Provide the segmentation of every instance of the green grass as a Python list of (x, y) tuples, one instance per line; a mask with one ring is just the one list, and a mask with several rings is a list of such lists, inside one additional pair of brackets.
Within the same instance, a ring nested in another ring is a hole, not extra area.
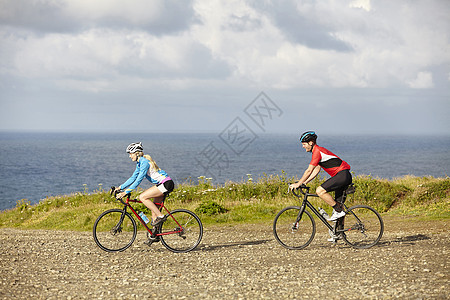
[[(210, 224), (241, 223), (271, 223), (279, 210), (290, 205), (298, 205), (299, 201), (291, 194), (287, 194), (288, 183), (294, 182), (297, 178), (286, 178), (284, 172), (280, 175), (265, 175), (256, 182), (249, 174), (246, 182), (231, 182), (221, 185), (214, 185), (210, 179), (201, 176), (197, 185), (189, 184), (179, 185), (166, 201), (168, 209), (185, 208), (197, 213), (206, 227)], [(356, 204), (366, 204), (373, 207), (385, 215), (402, 216), (417, 216), (427, 219), (450, 219), (450, 178), (419, 177), (407, 176), (390, 180), (375, 178), (368, 176), (359, 176), (354, 178), (356, 192), (348, 197), (346, 204), (350, 206)], [(90, 193), (86, 192), (43, 199), (40, 203), (32, 205), (25, 199), (18, 201), (15, 208), (0, 212), (0, 227), (11, 227), (27, 229), (49, 229), (87, 231), (92, 230), (93, 223), (102, 211), (112, 208), (121, 207), (119, 203), (100, 187), (97, 191)], [(316, 207), (321, 206), (331, 213), (331, 208), (317, 198), (309, 198)], [(312, 191), (324, 181), (323, 177), (319, 176), (309, 185)], [(150, 213), (141, 203), (135, 206), (149, 215)], [(138, 192), (132, 195), (137, 196)]]

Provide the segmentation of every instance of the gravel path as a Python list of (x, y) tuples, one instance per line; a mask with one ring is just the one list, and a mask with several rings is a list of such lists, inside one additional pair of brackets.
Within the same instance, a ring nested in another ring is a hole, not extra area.
[(413, 221), (386, 220), (385, 234), (379, 245), (367, 250), (354, 250), (341, 242), (336, 245), (327, 242), (327, 232), (319, 231), (311, 245), (303, 250), (294, 251), (284, 249), (274, 240), (271, 230), (271, 224), (206, 227), (202, 242), (197, 250), (186, 254), (176, 254), (168, 251), (159, 243), (148, 247), (142, 243), (146, 240), (144, 232), (139, 232), (137, 239), (131, 248), (121, 253), (107, 253), (98, 248), (93, 240), (91, 232), (75, 232), (32, 230), (0, 229), (0, 299), (133, 299), (137, 298), (184, 299), (313, 299), (321, 298), (344, 299), (385, 299), (389, 298), (416, 299), (450, 299), (449, 280), (450, 276), (448, 260), (450, 251), (449, 227), (450, 221)]

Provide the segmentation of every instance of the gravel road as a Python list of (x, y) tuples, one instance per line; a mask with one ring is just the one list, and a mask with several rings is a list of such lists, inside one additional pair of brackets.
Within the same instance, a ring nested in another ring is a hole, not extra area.
[(311, 245), (303, 250), (285, 250), (273, 238), (271, 224), (228, 226), (211, 226), (206, 228), (202, 242), (196, 251), (183, 254), (176, 254), (168, 251), (159, 243), (149, 247), (143, 244), (146, 239), (144, 232), (139, 232), (137, 239), (131, 248), (121, 253), (107, 253), (97, 247), (90, 232), (0, 229), (0, 299), (146, 299), (156, 297), (163, 299), (313, 299), (321, 298), (342, 299), (450, 299), (449, 259), (450, 248), (449, 229), (450, 221), (428, 221), (385, 219), (385, 233), (379, 245), (367, 250), (354, 250), (341, 242), (335, 245), (327, 242), (327, 232), (319, 231)]

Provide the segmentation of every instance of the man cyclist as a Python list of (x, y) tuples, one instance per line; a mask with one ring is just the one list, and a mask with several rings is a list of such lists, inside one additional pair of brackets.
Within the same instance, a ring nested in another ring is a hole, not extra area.
[[(330, 151), (323, 147), (318, 146), (316, 142), (317, 136), (314, 131), (308, 131), (303, 133), (299, 139), (302, 144), (302, 147), (308, 152), (312, 152), (312, 158), (308, 167), (299, 181), (289, 186), (290, 189), (298, 188), (302, 185), (308, 183), (314, 179), (322, 167), (331, 177), (320, 186), (316, 190), (317, 195), (328, 204), (333, 207), (333, 212), (331, 216), (328, 220), (333, 221), (345, 216), (342, 205), (339, 201), (334, 201), (341, 198), (346, 187), (352, 183), (352, 177), (350, 171), (350, 165), (341, 159)], [(335, 191), (335, 199), (328, 193), (332, 191)]]

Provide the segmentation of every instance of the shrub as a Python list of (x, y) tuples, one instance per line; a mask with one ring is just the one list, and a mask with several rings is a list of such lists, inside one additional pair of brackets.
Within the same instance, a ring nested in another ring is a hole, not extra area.
[[(257, 180), (248, 178), (244, 183), (228, 182), (222, 185), (213, 185), (210, 178), (199, 178), (199, 185), (180, 184), (165, 202), (169, 210), (180, 208), (190, 209), (200, 215), (203, 224), (213, 224), (235, 222), (262, 222), (270, 224), (278, 211), (289, 205), (299, 205), (299, 200), (291, 194), (287, 194), (288, 183), (295, 182), (296, 178), (286, 178), (284, 173), (280, 175), (264, 175)], [(391, 180), (387, 180), (365, 176), (354, 176), (353, 180), (356, 186), (356, 192), (347, 199), (346, 205), (365, 204), (373, 207), (381, 213), (386, 212), (403, 215), (418, 215), (430, 218), (450, 219), (450, 177), (441, 178), (405, 176)], [(0, 227), (11, 227), (45, 229), (80, 230), (85, 231), (92, 230), (93, 223), (100, 213), (111, 208), (124, 207), (100, 187), (98, 191), (91, 193), (77, 193), (70, 195), (55, 196), (42, 199), (39, 203), (32, 205), (25, 199), (17, 201), (15, 208), (0, 212)], [(321, 172), (318, 177), (309, 184), (310, 191), (314, 192), (317, 187), (326, 180)], [(318, 198), (309, 198), (314, 206), (326, 207), (323, 201)], [(134, 204), (134, 208), (147, 214), (151, 214), (143, 204)], [(135, 199), (142, 190), (138, 189), (131, 195)]]
[(16, 202), (16, 209), (20, 211), (21, 212), (22, 212), (28, 208), (31, 204), (29, 200), (27, 199), (21, 199)]
[(197, 209), (195, 209), (195, 212), (199, 214), (204, 214), (209, 216), (216, 215), (228, 212), (228, 210), (214, 201), (211, 200), (206, 202), (201, 203)]

